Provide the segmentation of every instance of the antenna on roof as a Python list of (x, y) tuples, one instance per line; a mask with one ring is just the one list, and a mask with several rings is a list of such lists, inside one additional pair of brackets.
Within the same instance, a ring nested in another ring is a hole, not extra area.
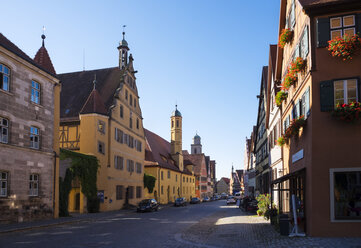
[(85, 50), (83, 47), (83, 71), (85, 71)]

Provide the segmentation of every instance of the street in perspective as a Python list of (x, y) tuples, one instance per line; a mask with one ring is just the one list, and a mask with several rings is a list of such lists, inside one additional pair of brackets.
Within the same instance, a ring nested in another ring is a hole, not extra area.
[(265, 0), (257, 1), (175, 0), (93, 1), (30, 1), (12, 0), (1, 14), (4, 21), (0, 34), (0, 247), (207, 247), (361, 247), (361, 60), (361, 0)]

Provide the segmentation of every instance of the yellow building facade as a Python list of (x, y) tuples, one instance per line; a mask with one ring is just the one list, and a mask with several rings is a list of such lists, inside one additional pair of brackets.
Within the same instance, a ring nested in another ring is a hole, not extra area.
[(176, 109), (173, 113), (171, 119), (171, 143), (170, 143), (151, 131), (145, 129), (146, 144), (145, 155), (145, 173), (152, 175), (156, 178), (155, 186), (153, 192), (149, 192), (148, 189), (145, 189), (145, 198), (153, 198), (162, 204), (173, 203), (177, 197), (185, 197), (189, 202), (191, 198), (196, 196), (195, 191), (195, 178), (193, 168), (193, 164), (184, 161), (182, 151), (182, 117), (179, 111)]
[[(74, 150), (84, 154), (93, 155), (97, 157), (100, 166), (98, 170), (97, 181), (98, 197), (100, 201), (100, 211), (117, 210), (129, 205), (136, 205), (143, 197), (144, 153), (145, 142), (141, 111), (137, 89), (135, 73), (133, 66), (133, 58), (131, 53), (128, 57), (128, 45), (123, 36), (119, 48), (119, 67), (63, 74), (58, 75), (63, 84), (60, 135), (60, 148)], [(86, 212), (86, 201), (81, 191), (81, 184), (77, 187), (73, 187), (69, 195), (69, 211)]]

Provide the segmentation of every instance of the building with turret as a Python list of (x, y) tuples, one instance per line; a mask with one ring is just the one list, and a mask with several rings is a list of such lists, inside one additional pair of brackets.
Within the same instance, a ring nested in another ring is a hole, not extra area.
[(54, 217), (58, 217), (58, 197), (59, 145), (58, 140), (60, 83), (45, 45), (45, 35), (42, 35), (42, 45), (33, 60), (3, 35), (0, 34), (0, 169), (0, 223), (19, 222)]
[(145, 198), (153, 198), (162, 204), (173, 202), (179, 197), (185, 197), (189, 202), (191, 198), (196, 196), (195, 183), (194, 166), (192, 162), (184, 158), (182, 151), (182, 116), (176, 105), (176, 108), (171, 117), (171, 142), (167, 141), (156, 134), (146, 129), (145, 130), (146, 145), (145, 150), (145, 173), (152, 175), (156, 178), (155, 187), (151, 193), (146, 187), (145, 192)]
[[(100, 211), (117, 210), (128, 204), (135, 205), (143, 198), (144, 153), (145, 141), (141, 110), (136, 80), (136, 72), (133, 66), (133, 54), (128, 55), (129, 48), (123, 32), (123, 38), (118, 47), (119, 55), (119, 66), (108, 68), (59, 74), (58, 76), (62, 83), (61, 102), (60, 147), (84, 154), (96, 156), (100, 165), (97, 176), (97, 194), (100, 201)], [(69, 212), (87, 212), (87, 202), (79, 184), (74, 184), (69, 196)]]

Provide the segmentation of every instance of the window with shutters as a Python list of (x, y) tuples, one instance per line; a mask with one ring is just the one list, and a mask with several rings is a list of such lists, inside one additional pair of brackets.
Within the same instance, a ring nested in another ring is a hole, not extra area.
[(169, 170), (167, 173), (167, 178), (170, 179), (171, 177), (171, 172)]
[(140, 186), (137, 186), (136, 189), (136, 198), (141, 198), (142, 194), (141, 192), (142, 190)]
[(129, 199), (133, 199), (134, 197), (134, 186), (128, 186), (128, 195)]
[(136, 128), (139, 129), (139, 119), (137, 117), (136, 124)]
[(134, 107), (138, 106), (137, 105), (137, 102), (135, 98), (134, 99)]
[(8, 143), (9, 124), (9, 123), (8, 119), (7, 119), (0, 117), (0, 142), (3, 143)]
[(334, 103), (336, 107), (337, 105), (338, 104), (347, 104), (358, 101), (357, 90), (357, 80), (355, 79), (349, 79), (347, 80), (340, 80), (334, 81)]
[(123, 142), (124, 144), (128, 144), (129, 140), (129, 135), (124, 133), (123, 134)]
[(132, 130), (133, 124), (132, 117), (130, 117), (129, 120), (129, 126)]
[(130, 172), (134, 172), (134, 161), (133, 160), (129, 160), (128, 158), (127, 163), (127, 171)]
[(116, 185), (116, 200), (121, 200), (123, 199), (123, 195), (124, 187), (121, 185)]
[(10, 81), (10, 69), (6, 66), (2, 64), (0, 64), (0, 89), (5, 91), (9, 91)]
[(164, 174), (162, 170), (161, 173), (161, 180), (164, 180), (164, 175), (162, 174)]
[(122, 170), (123, 170), (124, 163), (124, 159), (123, 157), (117, 156), (115, 154), (114, 159), (114, 163), (115, 169)]
[(164, 194), (163, 186), (161, 186), (161, 194)]
[(125, 90), (125, 99), (128, 100), (128, 90)]
[(0, 171), (0, 197), (7, 197), (8, 189), (8, 173), (3, 171)]
[(292, 0), (292, 1), (286, 20), (286, 28), (288, 28), (293, 29), (295, 25), (296, 20), (295, 19), (295, 4), (294, 0)]
[(133, 104), (133, 98), (131, 93), (130, 95), (130, 100), (129, 101), (131, 107)]
[(29, 196), (38, 196), (39, 180), (39, 175), (37, 174), (30, 174), (29, 183)]
[(115, 128), (115, 140), (120, 143), (123, 143), (123, 135), (124, 137), (123, 131), (119, 130), (121, 129)]
[(120, 105), (120, 117), (123, 118), (124, 116), (124, 110), (122, 105)]
[(330, 35), (331, 39), (333, 39), (337, 37), (341, 37), (345, 35), (353, 36), (356, 32), (356, 30), (355, 15), (350, 15), (346, 16), (342, 16), (330, 18)]
[(142, 167), (141, 163), (136, 163), (136, 172), (139, 174), (143, 173), (142, 172)]

